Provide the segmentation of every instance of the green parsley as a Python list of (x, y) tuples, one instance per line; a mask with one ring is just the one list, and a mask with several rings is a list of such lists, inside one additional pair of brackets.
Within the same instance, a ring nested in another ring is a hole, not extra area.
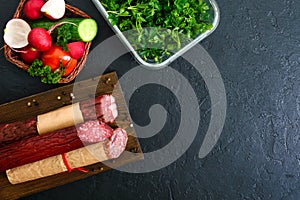
[(53, 72), (52, 72), (50, 67), (46, 65), (47, 66), (44, 66), (42, 61), (38, 59), (36, 59), (31, 65), (28, 70), (28, 73), (32, 76), (36, 76), (41, 78), (41, 82), (51, 84), (56, 84), (60, 80), (63, 73), (64, 73), (64, 69), (61, 68), (61, 67), (56, 70)]
[(61, 46), (63, 50), (68, 51), (67, 43), (72, 39), (72, 34), (74, 30), (72, 29), (76, 29), (78, 28), (71, 24), (65, 24), (57, 28), (57, 32), (56, 43), (57, 46)]
[(209, 13), (210, 9), (207, 3), (202, 0), (136, 0), (101, 0), (102, 5), (105, 7), (109, 15), (109, 19), (112, 25), (117, 25), (122, 32), (125, 32), (131, 30), (126, 36), (129, 41), (143, 59), (157, 63), (161, 62), (165, 59), (184, 46), (187, 42), (192, 40), (202, 33), (212, 28), (211, 18)]

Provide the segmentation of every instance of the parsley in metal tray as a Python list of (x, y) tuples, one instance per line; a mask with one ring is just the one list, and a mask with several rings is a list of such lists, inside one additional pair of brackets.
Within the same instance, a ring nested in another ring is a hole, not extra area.
[(211, 18), (209, 12), (210, 8), (206, 2), (202, 0), (131, 0), (101, 0), (102, 5), (105, 7), (109, 15), (109, 19), (112, 25), (117, 25), (122, 32), (129, 31), (125, 35), (134, 48), (144, 60), (151, 61), (157, 63), (162, 62), (164, 58), (168, 57), (185, 45), (185, 42), (190, 41), (195, 38), (200, 34), (212, 28)]

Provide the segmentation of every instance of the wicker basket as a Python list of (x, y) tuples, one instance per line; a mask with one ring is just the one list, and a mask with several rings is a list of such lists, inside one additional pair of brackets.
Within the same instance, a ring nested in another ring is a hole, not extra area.
[[(91, 44), (91, 42), (87, 42), (85, 45), (85, 50), (84, 54), (78, 61), (77, 65), (71, 73), (66, 77), (62, 77), (58, 83), (67, 83), (73, 80), (83, 68), (87, 58)], [(4, 44), (4, 54), (6, 59), (20, 68), (27, 71), (29, 67), (29, 65), (23, 62), (18, 54), (19, 53), (14, 52), (8, 45)], [(77, 17), (90, 18), (90, 16), (85, 13), (77, 8), (74, 7), (70, 5), (66, 4), (66, 12), (65, 16), (68, 17)], [(19, 4), (14, 14), (13, 18), (24, 18), (23, 12), (23, 8), (25, 3), (27, 0), (20, 0)]]

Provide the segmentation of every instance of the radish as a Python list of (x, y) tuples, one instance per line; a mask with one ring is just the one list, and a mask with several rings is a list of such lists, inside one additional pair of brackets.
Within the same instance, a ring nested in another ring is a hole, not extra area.
[(37, 50), (30, 46), (25, 46), (27, 47), (22, 48), (20, 52), (20, 55), (23, 61), (28, 63), (32, 63), (35, 59), (39, 59), (41, 54), (41, 52)]
[(85, 49), (85, 43), (80, 41), (76, 42), (68, 43), (67, 46), (70, 54), (72, 58), (77, 59), (81, 58), (83, 56)]
[(63, 17), (65, 13), (65, 1), (63, 0), (48, 0), (43, 6), (41, 9), (41, 12), (48, 18), (54, 20), (59, 19)]
[(51, 34), (53, 30), (60, 26), (64, 24), (71, 24), (77, 26), (77, 25), (71, 22), (60, 22), (56, 24), (55, 24), (52, 26), (47, 30), (43, 29), (45, 28), (38, 27), (34, 28), (29, 32), (28, 37), (28, 41), (31, 46), (40, 51), (46, 51), (50, 49), (52, 45), (52, 39), (50, 34)]
[(34, 20), (41, 18), (43, 15), (41, 11), (40, 11), (43, 6), (46, 3), (42, 0), (31, 0), (27, 1), (24, 7), (24, 12), (25, 16), (29, 19)]
[(34, 28), (29, 32), (28, 37), (28, 41), (31, 46), (40, 51), (46, 51), (50, 49), (52, 45), (52, 39), (49, 32), (42, 28)]
[(28, 36), (31, 29), (30, 25), (25, 21), (22, 19), (16, 18), (18, 19), (12, 19), (8, 21), (4, 30), (4, 35), (3, 37), (5, 42), (9, 47), (14, 48), (20, 48), (24, 47), (28, 45)]

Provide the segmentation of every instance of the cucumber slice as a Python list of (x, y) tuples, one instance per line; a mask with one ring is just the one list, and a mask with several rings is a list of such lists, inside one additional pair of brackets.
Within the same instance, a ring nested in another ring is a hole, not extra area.
[(88, 42), (92, 41), (95, 37), (97, 33), (98, 29), (96, 21), (92, 19), (85, 19), (81, 21), (78, 26), (78, 33), (83, 42)]

